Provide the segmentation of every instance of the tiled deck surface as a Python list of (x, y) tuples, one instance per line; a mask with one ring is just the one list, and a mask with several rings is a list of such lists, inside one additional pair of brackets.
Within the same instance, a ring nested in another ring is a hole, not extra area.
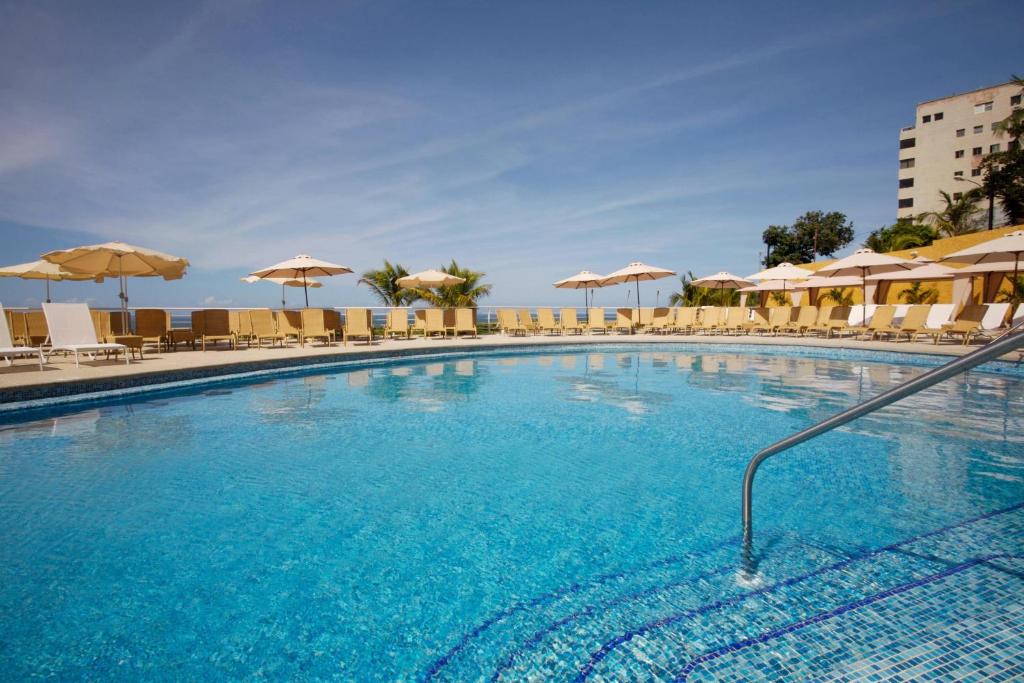
[[(55, 394), (77, 393), (84, 390), (81, 386), (95, 382), (100, 389), (112, 380), (131, 379), (133, 384), (156, 383), (180, 377), (182, 372), (194, 371), (199, 375), (216, 375), (253, 370), (264, 363), (268, 367), (283, 366), (315, 360), (332, 361), (413, 353), (444, 352), (530, 346), (588, 344), (676, 344), (683, 343), (818, 347), (928, 354), (961, 355), (975, 348), (954, 344), (875, 342), (851, 339), (828, 339), (786, 336), (626, 335), (578, 335), (510, 337), (502, 335), (484, 335), (478, 338), (393, 340), (377, 341), (371, 346), (358, 342), (347, 345), (263, 348), (228, 349), (225, 345), (205, 351), (180, 350), (175, 352), (147, 349), (144, 360), (134, 360), (127, 367), (122, 361), (99, 359), (91, 361), (83, 357), (80, 367), (76, 368), (72, 356), (53, 355), (42, 372), (34, 361), (26, 358), (17, 360), (11, 367), (0, 364), (0, 403), (19, 399), (12, 394), (18, 390), (31, 390), (33, 394), (51, 391)], [(1021, 353), (1007, 355), (1004, 360), (1021, 361)]]

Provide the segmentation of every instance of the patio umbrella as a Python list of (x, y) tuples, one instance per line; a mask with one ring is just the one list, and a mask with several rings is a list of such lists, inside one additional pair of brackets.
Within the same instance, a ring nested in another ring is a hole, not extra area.
[(50, 304), (50, 281), (72, 280), (76, 281), (93, 280), (97, 282), (103, 282), (103, 276), (97, 277), (65, 271), (60, 266), (45, 260), (31, 262), (4, 267), (0, 267), (0, 277), (18, 277), (24, 279), (40, 279), (46, 281), (46, 302)]
[(868, 248), (863, 248), (857, 250), (851, 255), (820, 268), (817, 272), (822, 275), (828, 274), (831, 278), (845, 276), (859, 276), (862, 289), (862, 324), (866, 323), (866, 278), (871, 275), (897, 271), (906, 271), (919, 267), (920, 263), (886, 254), (879, 254)]
[(254, 271), (249, 275), (262, 279), (271, 278), (302, 279), (306, 306), (308, 308), (308, 278), (348, 274), (354, 272), (349, 268), (317, 259), (305, 254), (301, 254), (287, 260), (260, 270)]
[(42, 255), (42, 259), (61, 266), (64, 270), (94, 277), (118, 277), (120, 286), (119, 298), (121, 302), (122, 326), (124, 333), (128, 332), (127, 315), (128, 304), (127, 278), (131, 276), (152, 277), (162, 277), (166, 280), (180, 279), (189, 265), (187, 260), (150, 249), (119, 242), (109, 242), (49, 252)]
[(307, 286), (311, 288), (319, 288), (323, 286), (321, 282), (310, 279), (304, 283), (302, 280), (283, 278), (259, 278), (251, 275), (246, 277), (240, 278), (243, 282), (249, 283), (262, 282), (269, 282), (275, 284), (280, 284), (282, 288), (282, 308), (286, 307), (285, 292), (285, 287), (302, 287)]
[(962, 271), (923, 259), (914, 259), (915, 262), (923, 264), (909, 272), (901, 271), (894, 271), (868, 276), (865, 280), (872, 281), (929, 281), (951, 279)]
[(584, 270), (572, 276), (553, 283), (553, 286), (557, 288), (576, 289), (585, 289), (585, 308), (589, 305), (587, 301), (588, 293), (590, 289), (603, 286), (602, 283), (605, 277), (588, 270)]
[[(1004, 272), (1012, 269), (1008, 265), (1012, 262), (1013, 284), (1015, 288), (1019, 272), (1020, 255), (1024, 253), (1024, 231), (1017, 230), (1002, 236), (947, 255), (941, 260), (972, 265), (971, 272)], [(980, 270), (980, 267), (992, 267), (986, 270)], [(979, 270), (973, 269), (979, 266)]]
[(776, 266), (763, 270), (747, 277), (751, 280), (772, 281), (778, 281), (782, 283), (781, 291), (785, 293), (788, 281), (797, 280), (803, 280), (814, 275), (814, 271), (796, 266), (788, 262), (784, 262)]
[(737, 289), (754, 285), (751, 281), (732, 274), (725, 271), (721, 271), (716, 274), (704, 277), (691, 281), (691, 285), (700, 287), (711, 288), (717, 288), (720, 293), (720, 302), (724, 289)]
[(627, 266), (610, 274), (600, 281), (600, 286), (605, 286), (627, 282), (631, 280), (635, 281), (637, 292), (637, 308), (640, 309), (639, 281), (651, 281), (676, 275), (674, 271), (652, 266), (639, 262), (633, 262)]
[(465, 279), (439, 270), (430, 269), (399, 278), (395, 281), (398, 286), (410, 288), (433, 288), (457, 285), (465, 282)]

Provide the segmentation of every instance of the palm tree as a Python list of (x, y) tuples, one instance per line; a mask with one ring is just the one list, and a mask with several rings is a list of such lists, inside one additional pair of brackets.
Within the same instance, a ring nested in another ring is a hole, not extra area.
[(975, 204), (981, 197), (980, 189), (973, 189), (964, 193), (958, 199), (954, 199), (949, 193), (940, 190), (939, 193), (945, 203), (945, 207), (940, 211), (926, 212), (919, 215), (918, 220), (933, 224), (942, 235), (953, 236), (976, 232), (979, 227), (977, 217), (980, 210)]
[(420, 297), (415, 290), (400, 287), (396, 281), (400, 278), (409, 275), (407, 269), (399, 264), (392, 264), (385, 259), (383, 268), (365, 271), (356, 283), (368, 286), (374, 295), (383, 305), (395, 307), (406, 306)]
[(696, 279), (692, 271), (687, 271), (686, 275), (680, 276), (681, 287), (680, 291), (671, 293), (668, 299), (669, 306), (684, 306), (691, 307), (702, 306), (710, 304), (716, 290), (702, 287), (696, 287), (691, 283)]
[(781, 306), (785, 306), (790, 305), (790, 301), (789, 296), (786, 292), (780, 291), (772, 291), (770, 295), (772, 301), (774, 301), (777, 305)]
[(838, 306), (849, 306), (853, 305), (853, 296), (852, 292), (846, 292), (845, 288), (838, 287), (827, 290), (820, 296), (824, 300), (829, 300)]
[(441, 271), (465, 279), (463, 283), (445, 287), (440, 287), (435, 291), (424, 289), (415, 290), (417, 296), (434, 306), (441, 308), (476, 307), (478, 299), (488, 296), (491, 292), (493, 286), (489, 284), (481, 284), (481, 280), (487, 274), (460, 267), (454, 259), (447, 267), (441, 267)]
[(1010, 303), (1013, 310), (1021, 303), (1024, 302), (1024, 277), (1019, 277), (1014, 281), (1011, 277), (1011, 287), (1010, 291), (1002, 292), (998, 299), (999, 302)]
[(924, 289), (921, 282), (916, 282), (911, 286), (900, 293), (899, 298), (910, 304), (934, 304), (938, 297), (937, 289), (931, 288)]

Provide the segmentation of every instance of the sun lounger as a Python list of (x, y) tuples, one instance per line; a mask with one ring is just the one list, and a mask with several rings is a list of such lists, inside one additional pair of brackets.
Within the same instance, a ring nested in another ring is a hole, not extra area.
[(45, 345), (49, 338), (48, 323), (43, 311), (39, 310), (25, 311), (25, 327), (27, 339), (26, 342), (30, 345)]
[(135, 313), (135, 335), (142, 337), (142, 344), (151, 343), (156, 344), (158, 353), (167, 345), (167, 338), (170, 327), (170, 314), (162, 309), (137, 309)]
[(744, 331), (748, 334), (756, 332), (760, 333), (770, 331), (769, 314), (769, 309), (765, 307), (757, 307), (750, 310), (748, 314), (748, 319), (742, 326)]
[[(347, 346), (347, 342), (351, 339), (365, 339), (367, 345), (371, 345), (373, 338), (372, 318), (370, 310), (365, 308), (349, 308), (345, 310), (345, 319), (343, 329), (343, 345)], [(440, 309), (429, 309), (435, 311), (439, 314), (441, 313)]]
[(780, 332), (784, 333), (789, 332), (795, 333), (802, 337), (816, 322), (818, 311), (816, 306), (805, 305), (803, 306), (794, 307), (791, 313), (791, 320), (780, 328)]
[(939, 330), (929, 332), (933, 338), (933, 343), (937, 344), (944, 336), (961, 336), (964, 345), (969, 344), (971, 339), (981, 328), (982, 321), (987, 311), (987, 306), (983, 304), (971, 304), (964, 307), (953, 322), (947, 323)]
[(497, 309), (498, 326), (501, 332), (509, 336), (525, 335), (529, 332), (519, 319), (514, 309)]
[(9, 331), (14, 345), (24, 345), (29, 343), (29, 339), (25, 321), (25, 313), (20, 311), (7, 311), (6, 315), (7, 317)]
[(825, 330), (825, 326), (831, 315), (834, 306), (821, 306), (817, 308), (817, 314), (814, 323), (805, 332), (817, 333)]
[(384, 334), (386, 338), (389, 334), (393, 338), (401, 335), (407, 339), (410, 337), (409, 314), (408, 310), (403, 308), (396, 308), (388, 311), (386, 319)]
[(42, 349), (37, 347), (17, 346), (13, 342), (8, 323), (9, 318), (5, 313), (1, 304), (0, 306), (0, 355), (8, 366), (13, 365), (13, 359), (18, 357), (35, 356), (38, 360), (40, 371), (43, 367), (44, 360)]
[(248, 315), (252, 332), (252, 336), (256, 343), (258, 348), (262, 348), (263, 341), (269, 341), (272, 348), (277, 342), (283, 347), (286, 342), (286, 335), (282, 332), (278, 330), (273, 312), (268, 309), (255, 309), (248, 311)]
[(426, 335), (426, 309), (416, 309), (414, 312), (413, 319), (412, 334), (419, 334), (425, 337)]
[(697, 323), (698, 308), (694, 307), (682, 307), (676, 310), (675, 319), (672, 326), (673, 331), (686, 334), (692, 333)]
[(209, 310), (193, 311), (192, 316), (192, 328), (195, 335), (201, 344), (201, 349), (205, 352), (207, 342), (215, 344), (220, 341), (227, 341), (231, 349), (237, 348), (237, 328), (232, 326), (230, 312), (223, 309), (207, 309)]
[(128, 348), (122, 344), (97, 341), (95, 327), (86, 304), (66, 304), (44, 303), (43, 310), (50, 335), (51, 351), (64, 351), (72, 353), (75, 358), (75, 366), (79, 366), (79, 356), (83, 353), (93, 359), (95, 353), (124, 353), (125, 363), (129, 364)]
[(654, 308), (639, 308), (638, 331), (648, 329), (653, 322), (654, 312)]
[(522, 308), (517, 310), (518, 324), (528, 333), (536, 333), (540, 331), (538, 326), (528, 308)]
[(472, 335), (475, 339), (478, 335), (473, 308), (459, 308), (454, 310), (454, 317), (455, 319), (453, 328), (454, 336), (457, 338), (459, 334), (467, 334)]
[(754, 328), (754, 331), (765, 332), (775, 335), (785, 326), (790, 323), (792, 312), (792, 307), (788, 306), (779, 306), (767, 309), (767, 325), (763, 326), (759, 325)]
[(596, 331), (600, 331), (606, 335), (608, 331), (608, 325), (605, 316), (605, 312), (603, 308), (592, 307), (588, 309), (588, 315), (587, 328), (588, 332), (592, 333)]
[[(1009, 326), (1012, 328), (1024, 322), (1024, 303), (1022, 303), (1017, 306), (1017, 308), (1012, 317)], [(1024, 330), (1017, 330), (1018, 333)]]
[(908, 341), (914, 341), (917, 335), (922, 332), (930, 310), (930, 305), (912, 305), (906, 312), (898, 325), (893, 324), (875, 329), (872, 334), (872, 339), (882, 336), (894, 335), (896, 341), (900, 340), (901, 335), (906, 334)]
[(325, 312), (321, 309), (314, 309), (306, 308), (301, 311), (302, 335), (302, 345), (307, 340), (322, 340), (325, 346), (330, 346), (334, 340), (334, 335), (333, 330), (329, 329), (326, 323), (326, 319)]
[(749, 309), (745, 307), (730, 307), (725, 310), (725, 314), (719, 325), (719, 329), (721, 333), (738, 334), (744, 331), (744, 324), (747, 320), (749, 315)]
[(847, 331), (851, 332), (855, 337), (863, 335), (873, 339), (878, 330), (889, 328), (893, 325), (893, 321), (896, 311), (895, 306), (886, 305), (876, 307), (871, 317), (865, 325), (853, 325), (849, 326)]
[(694, 329), (709, 334), (718, 330), (721, 323), (721, 309), (718, 307), (705, 307), (700, 309), (699, 319)]
[(552, 308), (536, 308), (537, 318), (537, 327), (540, 332), (550, 332), (558, 335), (561, 331), (561, 326), (556, 322)]
[(628, 308), (618, 308), (616, 311), (616, 319), (612, 329), (619, 331), (625, 331), (627, 334), (632, 332), (635, 326), (635, 313), (634, 309)]
[(668, 332), (671, 328), (674, 310), (667, 307), (657, 307), (652, 310), (652, 317), (650, 322), (645, 328), (645, 332), (663, 334)]
[(296, 342), (301, 344), (302, 336), (302, 327), (301, 315), (299, 311), (289, 310), (274, 311), (274, 316), (276, 324), (276, 328), (284, 337), (286, 342), (293, 338)]
[(436, 308), (425, 309), (425, 322), (424, 333), (427, 338), (433, 335), (438, 335), (443, 338), (447, 338), (447, 329), (444, 323), (444, 310)]
[(561, 308), (559, 314), (559, 321), (562, 332), (567, 334), (570, 333), (582, 334), (586, 328), (578, 319), (577, 310), (571, 307)]

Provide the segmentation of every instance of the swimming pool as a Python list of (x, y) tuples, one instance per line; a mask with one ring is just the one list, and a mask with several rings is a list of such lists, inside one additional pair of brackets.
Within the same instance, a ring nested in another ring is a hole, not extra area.
[(970, 372), (767, 462), (759, 474), (755, 502), (759, 576), (739, 576), (739, 493), (743, 467), (758, 448), (927, 369), (930, 359), (864, 353), (660, 345), (536, 351), (370, 364), (192, 388), (95, 407), (81, 406), (0, 425), (0, 670), (6, 680), (42, 675), (76, 678), (336, 678), (346, 680), (798, 680), (893, 675), (944, 678), (1024, 676), (1024, 383), (1018, 375)]

